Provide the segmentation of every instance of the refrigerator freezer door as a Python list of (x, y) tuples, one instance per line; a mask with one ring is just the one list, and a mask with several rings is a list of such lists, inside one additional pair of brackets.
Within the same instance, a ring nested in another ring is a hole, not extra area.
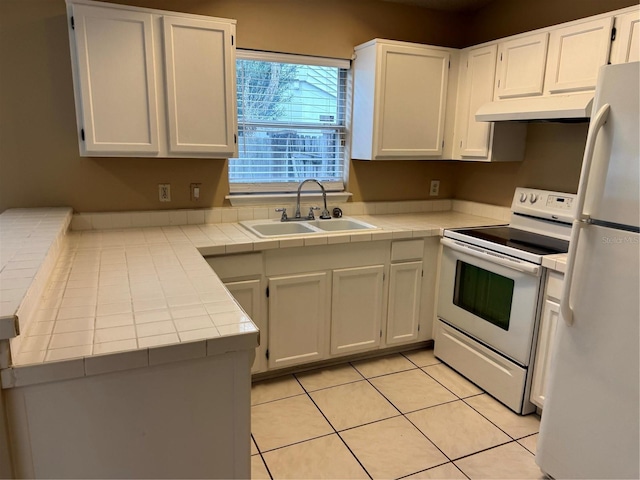
[(639, 338), (640, 306), (638, 295), (640, 288), (640, 234), (591, 225), (582, 229), (578, 246), (572, 300), (574, 307), (574, 322), (571, 327), (560, 321), (554, 349), (554, 357), (542, 419), (536, 460), (543, 471), (555, 478), (639, 478), (640, 420), (639, 408), (640, 358)]
[(639, 140), (640, 122), (639, 96), (640, 74), (640, 62), (626, 64), (605, 66), (601, 68), (593, 110), (597, 112), (603, 104), (609, 104), (611, 108), (607, 122), (600, 131), (595, 146), (592, 168), (588, 178), (584, 212), (595, 220), (617, 224), (638, 227), (640, 223), (640, 153)]

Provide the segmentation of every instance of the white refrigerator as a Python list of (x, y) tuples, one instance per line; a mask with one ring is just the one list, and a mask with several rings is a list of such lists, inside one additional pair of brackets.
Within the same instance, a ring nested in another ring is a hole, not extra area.
[(640, 62), (604, 66), (600, 70), (577, 197), (578, 213), (573, 225), (559, 324), (553, 348), (551, 372), (541, 421), (536, 460), (542, 471), (554, 478), (607, 479), (640, 478), (640, 347), (640, 177), (639, 118)]

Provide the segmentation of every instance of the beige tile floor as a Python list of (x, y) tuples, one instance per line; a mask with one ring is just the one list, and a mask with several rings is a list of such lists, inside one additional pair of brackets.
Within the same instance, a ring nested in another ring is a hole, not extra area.
[(258, 479), (362, 478), (461, 479), (545, 479), (534, 460), (539, 423), (538, 415), (518, 416), (434, 357), (432, 350), (418, 350), (364, 361), (360, 361), (255, 383), (252, 389), (252, 477)]

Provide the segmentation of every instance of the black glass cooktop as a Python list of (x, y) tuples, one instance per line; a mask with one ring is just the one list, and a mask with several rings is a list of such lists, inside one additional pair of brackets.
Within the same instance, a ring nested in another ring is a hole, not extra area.
[(545, 255), (561, 253), (567, 253), (569, 244), (568, 241), (529, 232), (504, 226), (492, 227), (465, 229), (456, 230), (456, 232), (462, 234), (494, 243), (539, 255)]

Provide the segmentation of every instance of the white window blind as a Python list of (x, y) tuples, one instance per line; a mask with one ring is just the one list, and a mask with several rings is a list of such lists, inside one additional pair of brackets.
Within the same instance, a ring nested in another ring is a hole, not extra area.
[(231, 193), (270, 193), (295, 191), (299, 182), (307, 178), (315, 178), (322, 181), (328, 191), (344, 191), (345, 146), (346, 140), (346, 98), (349, 61), (332, 59), (248, 51), (237, 51), (238, 158), (229, 159), (229, 180)]

